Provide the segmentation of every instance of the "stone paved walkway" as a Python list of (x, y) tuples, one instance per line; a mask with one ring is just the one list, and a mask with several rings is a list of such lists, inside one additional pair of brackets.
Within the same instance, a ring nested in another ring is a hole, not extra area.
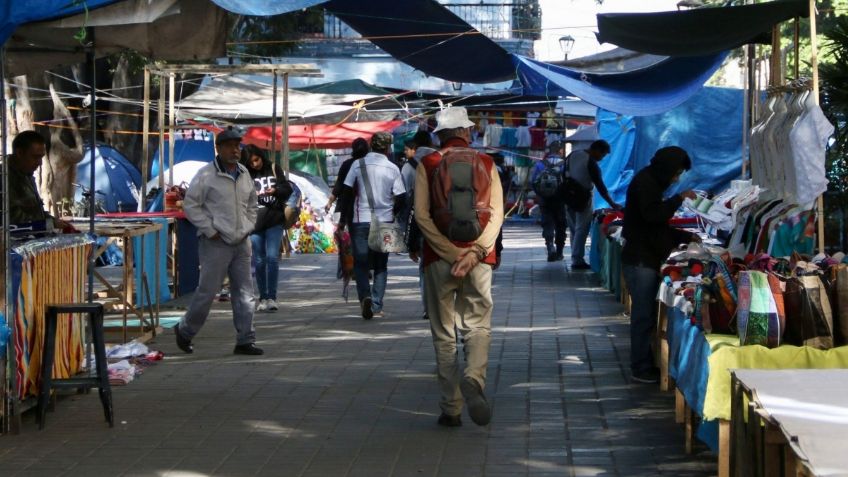
[(417, 293), (417, 268), (406, 257), (392, 256), (385, 318), (363, 321), (358, 315), (358, 307), (339, 299), (340, 283), (335, 280), (335, 256), (296, 256), (283, 262), (280, 312), (257, 317), (258, 344), (267, 350), (262, 358), (232, 356), (234, 334), (225, 305), (219, 306), (195, 342), (194, 355), (179, 353), (169, 332), (151, 346), (166, 352), (167, 358), (126, 387), (115, 388), (116, 427), (106, 427), (96, 394), (61, 398), (44, 431), (38, 431), (32, 415), (25, 416), (22, 435), (0, 437), (0, 476), (6, 476), (362, 476), (638, 476), (645, 475), (700, 476), (715, 475), (714, 457), (702, 449), (696, 457), (683, 455), (683, 428), (673, 423), (673, 398), (652, 386), (634, 386), (627, 381), (628, 327), (620, 305), (587, 273), (567, 273), (562, 262), (547, 264), (537, 227), (508, 227), (504, 265), (495, 275), (495, 314), (487, 394), (495, 409), (491, 426), (477, 427), (464, 415), (462, 428), (446, 429), (434, 424), (439, 413), (433, 349)]

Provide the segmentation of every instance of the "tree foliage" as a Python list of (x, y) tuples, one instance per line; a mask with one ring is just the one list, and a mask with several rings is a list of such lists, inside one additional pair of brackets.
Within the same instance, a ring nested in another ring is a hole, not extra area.
[(324, 11), (319, 8), (310, 8), (297, 12), (269, 17), (232, 15), (231, 21), (232, 27), (229, 38), (230, 44), (229, 53), (235, 56), (242, 56), (246, 61), (283, 56), (297, 48), (298, 42), (310, 36), (323, 33), (324, 19)]

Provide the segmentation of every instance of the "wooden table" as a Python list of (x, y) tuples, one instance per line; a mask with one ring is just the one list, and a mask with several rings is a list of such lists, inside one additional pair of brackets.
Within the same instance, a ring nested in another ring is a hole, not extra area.
[(764, 370), (740, 369), (732, 371), (733, 387), (731, 473), (737, 476), (827, 476), (848, 475), (848, 410), (846, 399), (848, 392), (848, 369), (799, 370)]
[[(95, 224), (95, 234), (100, 237), (107, 237), (107, 242), (93, 251), (91, 259), (91, 264), (113, 244), (121, 248), (123, 255), (123, 263), (122, 284), (114, 285), (94, 268), (93, 273), (98, 282), (106, 287), (106, 291), (99, 297), (113, 300), (105, 303), (107, 311), (120, 311), (123, 321), (122, 332), (123, 342), (128, 342), (128, 316), (132, 314), (139, 319), (139, 331), (142, 335), (149, 332), (154, 337), (159, 326), (159, 299), (157, 298), (155, 306), (148, 305), (148, 316), (145, 317), (144, 304), (136, 306), (134, 294), (135, 288), (133, 238), (139, 237), (142, 242), (141, 253), (142, 267), (145, 262), (144, 242), (146, 234), (158, 232), (162, 229), (162, 224), (148, 221), (105, 221), (97, 220)], [(158, 295), (160, 287), (160, 267), (158, 258), (162, 252), (158, 237), (155, 243), (155, 268), (153, 289)], [(142, 288), (147, 298), (147, 303), (152, 303), (150, 287), (147, 281), (147, 274), (142, 270)]]

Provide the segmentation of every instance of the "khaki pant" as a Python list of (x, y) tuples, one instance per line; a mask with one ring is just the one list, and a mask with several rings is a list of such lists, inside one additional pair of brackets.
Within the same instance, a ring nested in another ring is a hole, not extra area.
[(461, 381), (457, 354), (456, 329), (460, 331), (465, 340), (464, 349), (466, 360), (464, 377), (476, 380), (484, 390), (491, 337), (491, 319), (493, 304), (491, 293), (492, 269), (490, 265), (481, 263), (462, 279), (453, 278), (450, 271), (453, 264), (440, 260), (425, 267), (425, 295), (435, 349), (441, 395), (440, 407), (445, 414), (460, 415), (463, 401), (459, 386)]

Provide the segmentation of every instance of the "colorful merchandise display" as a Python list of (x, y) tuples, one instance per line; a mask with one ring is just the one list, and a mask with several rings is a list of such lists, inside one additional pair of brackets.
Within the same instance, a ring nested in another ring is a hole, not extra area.
[[(15, 396), (20, 399), (36, 395), (39, 388), (41, 359), (43, 351), (45, 306), (52, 303), (65, 303), (84, 302), (87, 264), (94, 242), (85, 235), (62, 235), (48, 238), (32, 240), (13, 248), (11, 255), (13, 283), (12, 292), (14, 307), (14, 344), (17, 364)], [(60, 316), (57, 329), (54, 378), (67, 378), (82, 370), (84, 349), (83, 321), (78, 316), (68, 320)]]

